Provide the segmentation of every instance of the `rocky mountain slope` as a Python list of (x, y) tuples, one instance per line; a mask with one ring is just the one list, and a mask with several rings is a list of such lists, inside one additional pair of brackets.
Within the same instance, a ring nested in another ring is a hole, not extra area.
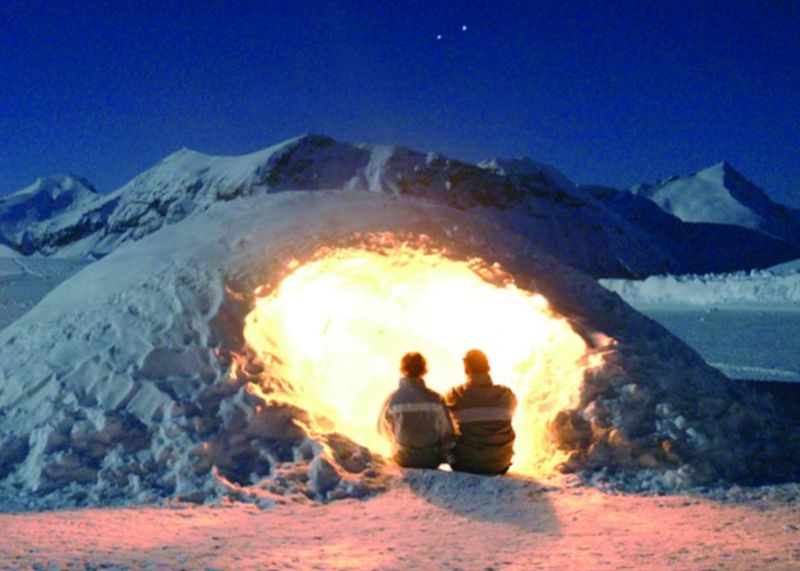
[(563, 176), (510, 173), (491, 165), (475, 166), (430, 153), (426, 154), (401, 147), (342, 143), (326, 137), (307, 135), (243, 157), (213, 157), (185, 149), (171, 155), (118, 190), (51, 218), (47, 225), (34, 225), (15, 235), (15, 246), (27, 254), (103, 257), (122, 244), (133, 241), (221, 201), (288, 190), (337, 189), (421, 197), (464, 210), (483, 211), (571, 265), (595, 275), (612, 276), (646, 275), (683, 269), (680, 262), (662, 251), (647, 233), (597, 201), (564, 183)]
[(686, 273), (717, 273), (764, 268), (800, 256), (800, 248), (798, 244), (754, 229), (729, 223), (685, 222), (674, 215), (661, 209), (658, 204), (642, 195), (608, 187), (586, 186), (580, 188), (646, 232), (667, 252), (684, 264)]

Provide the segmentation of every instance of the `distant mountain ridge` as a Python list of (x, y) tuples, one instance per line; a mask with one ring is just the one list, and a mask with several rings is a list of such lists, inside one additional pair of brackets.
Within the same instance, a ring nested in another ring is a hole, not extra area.
[[(570, 265), (597, 277), (640, 277), (660, 273), (684, 273), (688, 271), (731, 271), (750, 267), (763, 267), (800, 256), (800, 247), (751, 228), (684, 222), (660, 209), (647, 193), (655, 195), (668, 181), (646, 185), (634, 192), (577, 185), (556, 168), (526, 159), (495, 159), (475, 165), (453, 160), (436, 153), (424, 153), (398, 146), (342, 143), (323, 135), (304, 135), (257, 152), (240, 156), (211, 156), (184, 148), (175, 152), (112, 193), (99, 195), (85, 180), (67, 176), (60, 185), (41, 184), (37, 193), (27, 189), (0, 199), (0, 242), (22, 253), (76, 257), (99, 258), (128, 243), (210, 207), (214, 203), (253, 195), (296, 190), (337, 189), (346, 192), (372, 192), (421, 197), (464, 210), (478, 209)], [(53, 197), (52, 208), (29, 211), (19, 207), (20, 197), (39, 193)], [(714, 245), (720, 252), (699, 251), (692, 243), (697, 240)], [(7, 214), (12, 211), (29, 213), (16, 219)], [(61, 195), (71, 198), (55, 206)]]
[(703, 222), (685, 222), (660, 208), (655, 202), (640, 195), (623, 190), (598, 186), (585, 186), (581, 188), (618, 213), (650, 234), (662, 247), (685, 265), (683, 273), (699, 274), (729, 272), (769, 267), (774, 264), (800, 257), (800, 247), (790, 242), (745, 227), (729, 224), (718, 224)]
[(70, 212), (85, 208), (99, 196), (94, 186), (85, 179), (76, 175), (52, 175), (54, 176), (39, 177), (33, 184), (7, 196), (0, 197), (0, 243), (15, 249), (21, 249), (25, 234), (33, 229), (47, 226), (50, 221)]
[(748, 180), (726, 162), (721, 162), (688, 176), (674, 177), (653, 183), (637, 185), (630, 190), (633, 194), (644, 197), (652, 201), (664, 211), (675, 216), (685, 222), (725, 224), (748, 228), (776, 238), (800, 245), (800, 211), (778, 204), (771, 200), (763, 190)]

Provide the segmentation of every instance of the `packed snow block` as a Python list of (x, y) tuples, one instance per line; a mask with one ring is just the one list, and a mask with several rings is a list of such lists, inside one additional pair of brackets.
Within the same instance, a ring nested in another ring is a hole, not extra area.
[(332, 490), (338, 485), (342, 478), (334, 464), (324, 456), (320, 455), (315, 458), (309, 465), (309, 487), (311, 491), (319, 497), (324, 498), (326, 494)]
[(333, 457), (336, 464), (348, 473), (357, 474), (362, 473), (375, 464), (375, 459), (368, 449), (339, 434), (333, 433), (325, 437), (325, 442)]
[[(422, 236), (459, 261), (479, 258), (503, 268), (519, 288), (540, 294), (586, 346), (577, 363), (582, 372), (566, 405), (547, 408), (548, 400), (533, 404), (547, 429), (536, 446), (542, 465), (558, 460), (541, 478), (572, 471), (589, 483), (634, 491), (673, 491), (711, 484), (800, 480), (798, 426), (783, 422), (773, 399), (730, 382), (659, 325), (640, 314), (588, 276), (571, 269), (482, 211), (464, 211), (423, 198), (334, 191), (260, 194), (215, 205), (120, 248), (67, 279), (22, 318), (0, 332), (0, 467), (0, 497), (17, 494), (33, 507), (145, 502), (177, 497), (209, 502), (224, 494), (261, 501), (271, 494), (298, 494), (324, 500), (370, 494), (386, 485), (384, 462), (377, 450), (368, 450), (339, 433), (320, 410), (311, 410), (285, 396), (306, 390), (281, 373), (294, 356), (274, 347), (265, 352), (250, 346), (243, 333), (246, 320), (260, 297), (322, 246), (364, 244), (365, 236)], [(559, 387), (559, 377), (539, 379)], [(346, 377), (334, 381), (346, 392)]]

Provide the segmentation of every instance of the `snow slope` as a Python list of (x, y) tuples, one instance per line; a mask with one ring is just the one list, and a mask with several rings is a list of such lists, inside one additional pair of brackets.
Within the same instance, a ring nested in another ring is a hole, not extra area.
[(787, 274), (800, 272), (800, 258), (799, 258), (775, 266), (769, 269), (771, 272), (777, 274)]
[(672, 178), (654, 183), (638, 185), (631, 189), (632, 193), (650, 199), (665, 211), (687, 222), (706, 222), (739, 226), (757, 231), (796, 244), (800, 243), (800, 211), (788, 208), (771, 201), (764, 191), (746, 179), (728, 163), (722, 162), (689, 176)]
[(525, 157), (520, 159), (491, 159), (478, 163), (479, 167), (503, 176), (508, 176), (519, 183), (532, 182), (560, 187), (567, 190), (574, 189), (577, 185), (563, 173), (553, 166), (540, 163)]
[[(604, 358), (604, 365), (587, 371), (575, 410), (551, 411), (554, 443), (572, 454), (562, 469), (581, 473), (587, 480), (639, 490), (673, 490), (716, 481), (777, 481), (798, 478), (793, 428), (780, 425), (770, 403), (727, 381), (685, 345), (588, 278), (543, 253), (493, 220), (416, 198), (336, 191), (278, 193), (213, 204), (206, 212), (168, 226), (93, 263), (59, 285), (34, 308), (0, 333), (0, 497), (21, 507), (140, 502), (167, 496), (202, 502), (225, 493), (269, 504), (285, 494), (325, 499), (366, 495), (386, 485), (382, 459), (341, 437), (306, 433), (302, 427), (303, 410), (270, 403), (259, 395), (274, 383), (268, 363), (259, 363), (242, 339), (244, 317), (255, 305), (255, 287), (278, 280), (289, 259), (301, 258), (318, 245), (360, 232), (387, 231), (423, 233), (457, 253), (498, 261), (525, 287), (541, 293)], [(615, 340), (612, 346), (597, 343), (603, 334)]]

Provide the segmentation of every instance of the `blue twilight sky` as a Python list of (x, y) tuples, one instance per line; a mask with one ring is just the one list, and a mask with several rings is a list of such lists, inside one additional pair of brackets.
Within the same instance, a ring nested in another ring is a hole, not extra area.
[(494, 156), (527, 156), (556, 166), (577, 181), (624, 186), (673, 174), (687, 174), (725, 158), (779, 201), (800, 207), (800, 3), (796, 1), (521, 1), (517, 2), (355, 1), (198, 2), (6, 0), (0, 13), (0, 195), (28, 185), (40, 174), (71, 172), (86, 176), (102, 191), (111, 191), (176, 149), (186, 147), (212, 154), (241, 154), (311, 131), (348, 141), (397, 143), (473, 161)]

